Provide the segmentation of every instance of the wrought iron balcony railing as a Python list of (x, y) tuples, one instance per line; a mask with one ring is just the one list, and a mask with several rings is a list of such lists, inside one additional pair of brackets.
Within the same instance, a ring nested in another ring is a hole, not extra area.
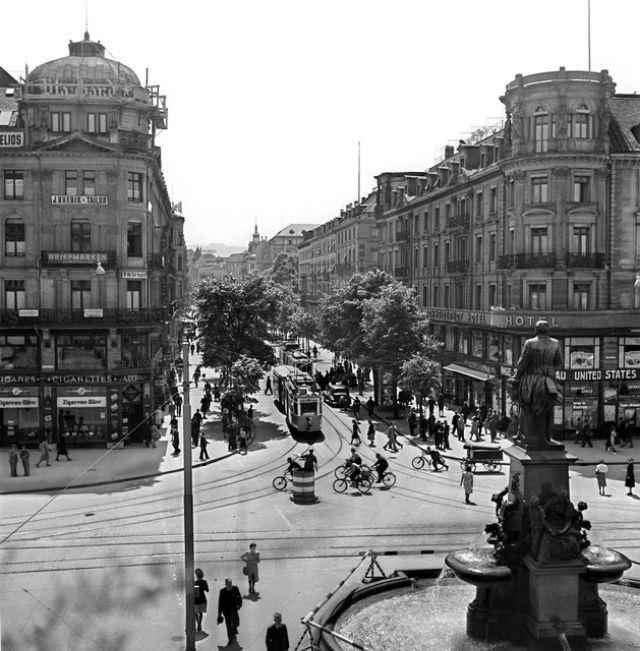
[(498, 257), (497, 266), (500, 269), (516, 268), (516, 269), (539, 268), (554, 268), (556, 265), (556, 256), (552, 253), (545, 253), (527, 254), (520, 253), (516, 254), (502, 255)]
[(449, 261), (447, 264), (447, 271), (450, 273), (464, 273), (469, 271), (470, 264), (468, 260), (456, 260), (454, 261)]
[(173, 313), (170, 307), (158, 307), (136, 310), (104, 308), (68, 309), (37, 309), (9, 310), (0, 310), (0, 325), (59, 324), (69, 325), (99, 323), (104, 324), (105, 322), (117, 324), (159, 323), (170, 320)]
[(575, 253), (566, 253), (566, 266), (570, 268), (595, 268), (599, 269), (604, 268), (605, 262), (605, 257), (604, 253), (591, 253), (587, 254)]

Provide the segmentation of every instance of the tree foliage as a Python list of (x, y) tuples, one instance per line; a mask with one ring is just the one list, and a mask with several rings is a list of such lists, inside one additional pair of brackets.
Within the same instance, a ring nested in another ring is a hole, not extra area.
[(273, 364), (274, 358), (272, 350), (267, 344), (269, 325), (276, 322), (280, 309), (281, 291), (270, 282), (259, 276), (253, 276), (246, 280), (240, 281), (232, 278), (218, 279), (207, 279), (198, 285), (195, 292), (195, 301), (198, 311), (198, 320), (202, 335), (200, 344), (204, 366), (221, 367), (229, 377), (232, 365), (243, 356), (254, 358), (262, 365)]
[(282, 251), (275, 259), (271, 272), (271, 280), (275, 283), (287, 287), (296, 293), (298, 286), (298, 258)]
[(264, 372), (258, 360), (243, 355), (231, 365), (230, 376), (232, 381), (233, 387), (245, 395), (259, 391), (259, 380), (263, 377)]
[(398, 381), (400, 388), (407, 390), (418, 397), (418, 404), (422, 405), (423, 399), (434, 391), (439, 391), (441, 388), (441, 372), (439, 362), (432, 358), (422, 353), (416, 353), (409, 359), (402, 364)]
[(310, 313), (301, 309), (297, 309), (292, 313), (290, 322), (291, 322), (290, 332), (297, 337), (302, 337), (308, 340), (317, 336), (319, 329), (319, 323), (316, 317), (315, 317)]

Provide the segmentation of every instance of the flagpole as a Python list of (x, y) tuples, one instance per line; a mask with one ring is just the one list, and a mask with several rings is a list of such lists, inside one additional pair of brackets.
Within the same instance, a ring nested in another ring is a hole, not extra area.
[(361, 173), (360, 175), (361, 167), (361, 158), (360, 141), (358, 141), (358, 163), (357, 186), (357, 199), (356, 204), (360, 203), (361, 193), (360, 195), (361, 189), (360, 183), (361, 179)]
[(591, 0), (587, 0), (588, 4), (588, 71), (591, 71)]

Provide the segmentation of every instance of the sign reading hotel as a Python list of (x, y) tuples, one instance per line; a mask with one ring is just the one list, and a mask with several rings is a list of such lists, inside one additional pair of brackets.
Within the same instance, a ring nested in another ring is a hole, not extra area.
[(4, 132), (0, 132), (0, 148), (23, 148), (25, 143), (24, 132), (14, 131), (10, 132), (6, 131)]
[(58, 206), (71, 205), (75, 206), (80, 205), (108, 205), (108, 195), (51, 195), (51, 204)]

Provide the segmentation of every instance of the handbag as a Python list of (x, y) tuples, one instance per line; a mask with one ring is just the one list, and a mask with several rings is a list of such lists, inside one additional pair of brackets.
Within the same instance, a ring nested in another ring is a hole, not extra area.
[(248, 567), (244, 566), (242, 569), (242, 573), (245, 575), (248, 575), (249, 573)]

